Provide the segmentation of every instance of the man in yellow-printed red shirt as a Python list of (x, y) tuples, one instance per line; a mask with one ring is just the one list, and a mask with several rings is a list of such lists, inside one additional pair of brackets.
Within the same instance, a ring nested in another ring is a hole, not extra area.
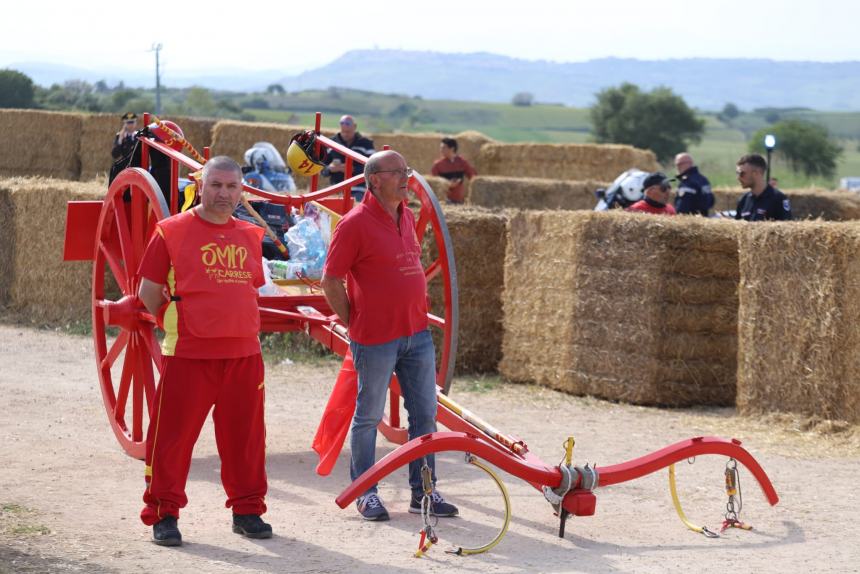
[(181, 546), (182, 538), (177, 525), (179, 510), (187, 504), (185, 489), (194, 445), (209, 411), (213, 410), (216, 440), (222, 464), (221, 478), (227, 497), (226, 506), (233, 510), (233, 531), (251, 538), (271, 538), (273, 529), (259, 518), (266, 510), (267, 479), (265, 469), (264, 370), (258, 337), (260, 324), (256, 290), (264, 283), (261, 249), (262, 229), (231, 217), (243, 191), (241, 167), (228, 156), (217, 156), (204, 165), (200, 194), (202, 202), (197, 207), (159, 222), (141, 262), (139, 298), (164, 328), (162, 375), (157, 388), (147, 436), (143, 522), (152, 526), (154, 543), (167, 546)]

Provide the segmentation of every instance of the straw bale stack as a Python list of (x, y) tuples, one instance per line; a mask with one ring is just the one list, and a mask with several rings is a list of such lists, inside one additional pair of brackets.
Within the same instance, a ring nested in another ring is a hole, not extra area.
[[(829, 221), (844, 221), (860, 219), (860, 197), (857, 193), (843, 190), (828, 190), (821, 188), (804, 188), (802, 189), (789, 189), (781, 190), (790, 198), (793, 218), (799, 220), (820, 218)], [(723, 188), (714, 190), (715, 200), (715, 211), (735, 210), (738, 201), (746, 190), (738, 188)]]
[(505, 269), (503, 357), (499, 371), (510, 380), (536, 382), (576, 394), (587, 394), (639, 404), (678, 406), (709, 404), (734, 404), (737, 348), (737, 223), (688, 217), (667, 218), (633, 214), (565, 211), (521, 212), (510, 219)]
[(92, 262), (62, 262), (66, 209), (66, 202), (73, 200), (90, 200), (103, 199), (105, 189), (96, 182), (73, 182), (31, 177), (0, 180), (0, 196), (3, 207), (0, 216), (4, 230), (3, 247), (0, 251), (0, 260), (5, 276), (11, 261), (12, 272), (8, 281), (7, 305), (16, 314), (37, 324), (54, 324), (88, 319), (90, 315), (90, 293)]
[(522, 178), (495, 176), (478, 176), (472, 180), (467, 202), (472, 205), (491, 208), (545, 209), (592, 210), (597, 202), (594, 193), (598, 188), (609, 186), (607, 184), (591, 180), (581, 181), (568, 181), (533, 178)]
[(795, 222), (748, 226), (740, 237), (738, 409), (748, 414), (770, 411), (785, 411), (860, 423), (860, 347), (860, 262), (856, 255), (860, 247), (860, 225), (853, 223)]
[[(448, 205), (443, 208), (453, 245), (459, 291), (459, 333), (456, 373), (495, 372), (501, 357), (502, 328), (501, 295), (503, 288), (506, 233), (506, 214), (468, 207)], [(429, 285), (429, 292), (434, 312), (441, 315), (443, 298), (442, 281), (436, 278)]]
[(424, 176), (424, 178), (430, 186), (434, 193), (441, 203), (445, 203), (449, 184), (448, 180), (441, 177), (431, 176)]
[(647, 171), (655, 171), (660, 168), (653, 152), (622, 145), (572, 144), (507, 144), (489, 143), (481, 147), (476, 167), (479, 173), (485, 175), (540, 178), (566, 180), (585, 180), (612, 181), (621, 173), (628, 169), (637, 168)]
[(81, 125), (81, 116), (77, 114), (28, 110), (17, 110), (5, 109), (0, 111), (0, 176), (38, 175), (66, 179), (77, 179), (80, 173), (79, 148)]
[[(441, 157), (439, 147), (443, 135), (437, 134), (378, 133), (370, 135), (374, 142), (375, 150), (381, 150), (386, 144), (406, 158), (409, 165), (423, 174), (430, 174), (434, 161)], [(482, 134), (472, 131), (468, 131), (452, 136), (458, 143), (458, 153), (474, 165), (479, 155), (480, 150), (483, 145), (492, 141)]]

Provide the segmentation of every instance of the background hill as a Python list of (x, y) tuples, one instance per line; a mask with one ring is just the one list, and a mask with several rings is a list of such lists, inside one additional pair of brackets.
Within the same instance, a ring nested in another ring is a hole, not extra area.
[(661, 85), (670, 87), (692, 106), (707, 110), (720, 110), (727, 101), (746, 109), (765, 107), (808, 107), (823, 110), (860, 110), (860, 62), (829, 63), (734, 59), (688, 59), (649, 61), (609, 58), (577, 63), (563, 63), (523, 60), (485, 53), (453, 54), (430, 52), (387, 50), (359, 50), (349, 52), (327, 65), (293, 76), (282, 77), (280, 81), (288, 91), (325, 88), (336, 86), (421, 96), (425, 98), (507, 102), (518, 92), (529, 92), (540, 102), (561, 103), (572, 106), (590, 106), (594, 100), (594, 94), (604, 88), (630, 81), (646, 90)]
[[(486, 53), (449, 54), (436, 52), (387, 50), (358, 50), (349, 52), (326, 65), (297, 74), (295, 62), (286, 62), (279, 71), (221, 70), (198, 72), (163, 69), (163, 85), (174, 88), (186, 88), (195, 85), (212, 89), (250, 92), (261, 91), (273, 83), (280, 83), (289, 91), (343, 87), (435, 99), (495, 102), (510, 102), (516, 92), (530, 92), (538, 102), (557, 103), (580, 107), (590, 106), (598, 90), (627, 81), (646, 89), (661, 85), (670, 87), (691, 105), (703, 110), (719, 110), (729, 101), (744, 109), (767, 107), (806, 107), (829, 111), (860, 110), (860, 62), (821, 63), (742, 59), (686, 59), (653, 61), (609, 58), (572, 63), (524, 60)], [(101, 79), (112, 85), (121, 80), (128, 86), (154, 86), (154, 72), (134, 72), (120, 69), (96, 70), (33, 62), (22, 62), (8, 66), (27, 74), (43, 87), (73, 79), (94, 83)]]

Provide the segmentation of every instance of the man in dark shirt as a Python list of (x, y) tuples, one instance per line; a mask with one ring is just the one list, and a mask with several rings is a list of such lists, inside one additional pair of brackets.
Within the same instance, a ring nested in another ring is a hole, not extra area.
[(750, 221), (779, 220), (792, 220), (790, 202), (786, 195), (766, 182), (767, 161), (760, 155), (756, 154), (743, 155), (738, 161), (736, 171), (738, 180), (742, 187), (749, 190), (738, 201), (735, 219)]
[(698, 214), (707, 217), (709, 210), (714, 204), (714, 199), (709, 180), (700, 173), (689, 153), (680, 153), (675, 158), (675, 165), (679, 182), (675, 202), (675, 211), (680, 214)]
[[(357, 131), (357, 124), (352, 116), (345, 115), (340, 118), (340, 131), (333, 137), (334, 141), (362, 155), (368, 157), (375, 152), (373, 141)], [(321, 174), (329, 177), (331, 186), (337, 184), (345, 180), (345, 156), (330, 148), (324, 160), (326, 167)], [(362, 201), (366, 188), (363, 183), (352, 187), (351, 192), (355, 201)], [(363, 173), (364, 165), (353, 161), (350, 177)]]

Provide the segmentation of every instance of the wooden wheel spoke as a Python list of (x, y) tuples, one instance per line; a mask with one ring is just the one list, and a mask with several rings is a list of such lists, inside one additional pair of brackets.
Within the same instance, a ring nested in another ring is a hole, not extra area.
[(105, 258), (118, 285), (123, 293), (128, 293), (129, 287), (129, 280), (126, 267), (122, 264), (122, 254), (115, 242), (105, 238), (100, 244), (100, 250)]
[(429, 211), (423, 208), (420, 210), (419, 217), (416, 223), (416, 235), (418, 239), (419, 245), (423, 241), (424, 235), (426, 232), (428, 222), (430, 219)]
[(129, 222), (127, 210), (121, 194), (114, 198), (113, 205), (115, 213), (115, 225), (123, 262), (125, 263), (127, 274), (130, 280), (137, 267), (138, 261), (134, 252), (134, 244), (129, 227)]
[(137, 352), (133, 338), (126, 349), (114, 410), (114, 417), (117, 423), (124, 427), (125, 410), (128, 399), (129, 392), (133, 379)]
[(142, 257), (145, 245), (146, 235), (148, 225), (148, 202), (142, 190), (132, 187), (131, 192), (131, 235), (133, 243), (133, 250), (135, 257), (135, 261), (140, 261)]
[(430, 264), (425, 270), (425, 278), (428, 283), (440, 274), (442, 270), (442, 265), (441, 258), (438, 258)]
[(140, 348), (140, 344), (139, 337), (135, 336), (138, 343), (134, 359), (134, 367), (132, 405), (132, 439), (137, 442), (143, 440), (143, 429), (144, 397), (144, 391), (146, 384), (153, 385), (152, 366), (148, 354), (143, 352)]
[(102, 370), (109, 369), (112, 367), (119, 355), (126, 346), (129, 340), (129, 331), (121, 331), (106, 355), (101, 362), (101, 366)]

